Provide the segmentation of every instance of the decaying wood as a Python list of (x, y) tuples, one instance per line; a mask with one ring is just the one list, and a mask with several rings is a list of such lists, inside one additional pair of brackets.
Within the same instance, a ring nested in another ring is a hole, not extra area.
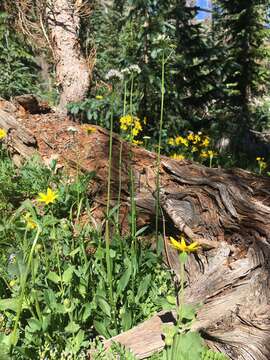
[[(202, 303), (194, 329), (200, 331), (210, 346), (225, 352), (232, 360), (270, 360), (270, 354), (270, 178), (260, 177), (247, 171), (237, 169), (233, 170), (211, 169), (187, 160), (179, 161), (161, 157), (160, 178), (161, 183), (160, 200), (162, 210), (166, 220), (166, 236), (176, 236), (181, 231), (191, 240), (198, 240), (204, 245), (199, 253), (190, 256), (186, 268), (187, 285), (185, 293), (185, 302), (194, 304)], [(99, 127), (89, 133), (83, 127), (68, 120), (57, 118), (55, 114), (31, 115), (20, 118), (17, 113), (12, 114), (2, 110), (0, 114), (0, 126), (9, 130), (7, 145), (12, 154), (25, 159), (37, 151), (46, 164), (53, 158), (70, 172), (80, 170), (86, 172), (94, 171), (96, 175), (89, 188), (89, 194), (94, 200), (94, 214), (96, 221), (103, 216), (106, 199), (109, 136), (107, 131)], [(135, 178), (136, 200), (139, 225), (151, 224), (155, 217), (155, 197), (156, 155), (137, 146), (131, 146), (114, 134), (113, 141), (112, 187), (112, 207), (117, 199), (120, 176), (122, 185), (121, 193), (123, 228), (129, 205), (129, 168), (132, 167)], [(163, 347), (162, 332), (162, 324), (173, 320), (173, 314), (161, 313), (132, 329), (113, 338), (131, 349), (140, 360)], [(169, 246), (169, 260), (176, 272), (178, 272), (177, 252)], [(119, 170), (119, 155), (122, 142), (122, 166)], [(25, 152), (25, 147), (31, 150)], [(111, 340), (105, 343), (107, 347)]]

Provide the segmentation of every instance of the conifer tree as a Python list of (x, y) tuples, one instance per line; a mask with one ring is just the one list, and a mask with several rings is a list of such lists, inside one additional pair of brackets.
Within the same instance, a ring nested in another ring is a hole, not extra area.
[(247, 1), (237, 0), (217, 0), (215, 6), (215, 29), (220, 35), (226, 55), (223, 60), (222, 70), (226, 77), (225, 82), (226, 88), (224, 92), (225, 99), (225, 103), (231, 118), (227, 125), (230, 129), (235, 134), (234, 139), (238, 143), (239, 136), (243, 137), (254, 124), (251, 113), (251, 102), (254, 97), (265, 93), (269, 87), (269, 72), (267, 68), (267, 63), (268, 55), (265, 44), (268, 34), (267, 19), (267, 15), (269, 4), (269, 0), (251, 0)]

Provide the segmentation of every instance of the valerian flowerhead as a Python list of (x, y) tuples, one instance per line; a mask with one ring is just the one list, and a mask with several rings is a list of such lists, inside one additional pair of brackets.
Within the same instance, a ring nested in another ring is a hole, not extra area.
[(129, 68), (130, 73), (135, 73), (139, 74), (141, 73), (141, 69), (140, 68), (138, 65), (134, 64), (135, 65), (130, 65)]
[(181, 252), (189, 253), (194, 252), (196, 252), (199, 248), (199, 244), (196, 242), (194, 242), (189, 245), (187, 245), (185, 240), (183, 236), (180, 237), (180, 242), (176, 240), (172, 237), (170, 237), (171, 246)]
[(119, 81), (123, 80), (123, 74), (119, 71), (115, 69), (110, 69), (112, 70), (109, 70), (105, 77), (106, 80), (121, 80)]
[(2, 128), (0, 128), (0, 140), (5, 138), (7, 136), (7, 132)]
[(41, 193), (37, 194), (40, 196), (37, 199), (38, 202), (45, 203), (47, 205), (51, 203), (54, 203), (58, 196), (57, 192), (53, 191), (51, 188), (47, 188), (47, 192), (45, 193)]

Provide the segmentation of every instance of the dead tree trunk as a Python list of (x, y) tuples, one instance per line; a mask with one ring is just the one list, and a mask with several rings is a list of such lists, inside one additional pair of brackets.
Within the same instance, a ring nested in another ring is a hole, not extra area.
[(55, 59), (57, 80), (60, 88), (60, 101), (59, 108), (60, 112), (66, 113), (66, 105), (70, 102), (74, 102), (84, 100), (90, 85), (90, 73), (88, 64), (86, 58), (83, 56), (79, 40), (80, 20), (80, 16), (79, 14), (81, 1), (69, 0), (49, 0), (47, 8), (47, 19), (52, 41), (53, 54)]
[[(202, 303), (194, 328), (200, 331), (210, 346), (225, 352), (232, 360), (270, 360), (270, 185), (270, 178), (260, 177), (243, 170), (233, 170), (211, 169), (187, 160), (177, 161), (162, 156), (160, 169), (161, 191), (161, 207), (165, 218), (166, 236), (185, 233), (187, 238), (199, 241), (204, 245), (201, 252), (190, 256), (186, 269), (188, 281), (185, 293), (186, 303)], [(96, 219), (103, 216), (106, 197), (106, 184), (108, 165), (108, 151), (109, 139), (108, 132), (98, 127), (89, 134), (82, 127), (71, 122), (67, 119), (58, 121), (54, 114), (17, 116), (12, 107), (5, 106), (6, 111), (0, 110), (0, 126), (9, 131), (7, 145), (16, 162), (38, 152), (45, 163), (52, 158), (58, 158), (59, 165), (67, 167), (71, 174), (73, 169), (80, 169), (85, 172), (96, 171), (96, 177), (89, 187), (89, 194), (94, 200), (94, 215)], [(155, 216), (155, 169), (156, 155), (141, 148), (127, 144), (115, 134), (113, 143), (112, 190), (117, 195), (120, 176), (122, 184), (121, 194), (123, 226), (129, 206), (129, 182), (128, 169), (132, 166), (135, 176), (136, 198), (139, 224), (150, 224)], [(172, 321), (174, 315), (161, 313), (133, 329), (114, 338), (134, 351), (138, 358), (143, 359), (164, 346), (160, 331), (162, 323)], [(177, 253), (169, 247), (168, 261), (177, 273)], [(119, 151), (121, 141), (123, 150), (121, 172), (119, 168)], [(132, 151), (132, 162), (129, 155)]]

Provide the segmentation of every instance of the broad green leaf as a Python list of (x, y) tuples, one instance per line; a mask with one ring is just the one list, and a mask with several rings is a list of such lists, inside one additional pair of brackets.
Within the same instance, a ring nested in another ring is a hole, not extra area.
[(179, 310), (179, 314), (182, 318), (190, 321), (194, 319), (196, 315), (196, 308), (189, 304), (184, 304)]
[(49, 272), (48, 276), (47, 274), (47, 279), (57, 284), (61, 281), (61, 279), (59, 275), (57, 273), (53, 272)]
[(103, 298), (101, 297), (97, 297), (97, 301), (100, 308), (108, 317), (111, 317), (111, 308), (107, 301)]
[(73, 321), (72, 321), (65, 327), (65, 331), (69, 333), (76, 333), (80, 328), (80, 326), (76, 323)]
[(68, 285), (70, 282), (71, 281), (74, 270), (74, 267), (73, 266), (69, 266), (64, 272), (62, 278), (64, 283)]
[(138, 290), (136, 297), (136, 302), (138, 302), (146, 293), (147, 292), (150, 285), (151, 279), (151, 274), (147, 274), (144, 279), (142, 279), (140, 284)]
[(122, 315), (121, 317), (121, 321), (124, 332), (125, 331), (130, 329), (132, 325), (132, 315), (130, 310), (126, 309), (125, 310)]
[(17, 312), (18, 307), (19, 303), (19, 299), (15, 298), (9, 298), (5, 299), (0, 299), (0, 311), (13, 310), (11, 311)]
[(176, 303), (176, 298), (174, 296), (170, 295), (168, 295), (167, 297), (166, 295), (166, 300), (167, 300), (169, 304), (175, 305)]
[(32, 333), (36, 332), (41, 330), (42, 326), (42, 325), (38, 319), (34, 318), (30, 318), (28, 321), (28, 328), (27, 330)]
[(127, 259), (126, 258), (127, 267), (123, 274), (122, 275), (118, 283), (117, 288), (117, 294), (119, 294), (120, 295), (125, 289), (130, 279), (132, 273), (132, 269), (131, 262)]
[(105, 337), (105, 338), (109, 338), (110, 337), (108, 331), (107, 332), (107, 327), (105, 323), (98, 321), (94, 320), (94, 326), (98, 334), (99, 334)]
[(173, 360), (201, 360), (201, 355), (203, 348), (203, 341), (199, 333), (190, 331), (184, 334), (180, 334), (176, 336), (175, 335), (173, 346), (173, 354), (176, 356), (173, 356)]

